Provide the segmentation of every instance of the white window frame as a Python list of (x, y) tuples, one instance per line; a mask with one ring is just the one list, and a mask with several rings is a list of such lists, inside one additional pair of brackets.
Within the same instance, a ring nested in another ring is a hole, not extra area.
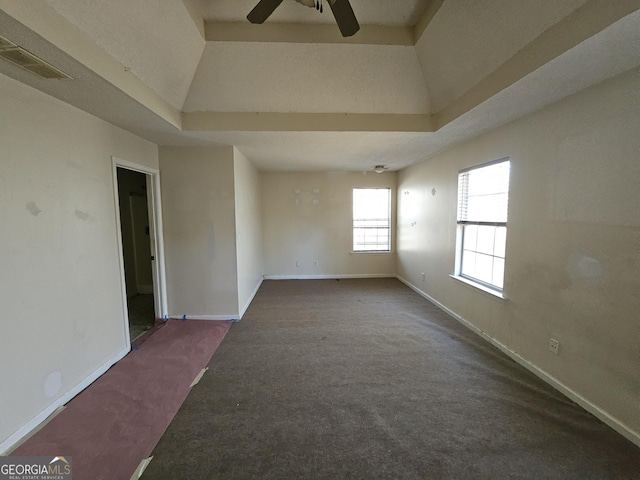
[[(390, 254), (392, 251), (392, 189), (387, 187), (372, 188), (362, 187), (354, 187), (352, 191), (352, 230), (351, 253), (360, 254)], [(387, 226), (379, 225), (365, 228), (386, 229), (388, 233), (388, 249), (378, 249), (356, 248), (356, 230), (364, 227), (356, 227), (356, 223), (359, 219), (360, 221), (371, 220), (382, 220), (384, 224), (385, 219), (383, 218), (378, 219), (368, 218), (364, 218), (358, 219), (354, 218), (355, 200), (355, 192), (358, 190), (383, 190), (387, 192), (388, 198), (388, 209), (386, 219)]]
[[(492, 269), (496, 266), (495, 259), (501, 259), (506, 266), (506, 242), (507, 220), (505, 215), (505, 221), (481, 220), (475, 220), (461, 219), (461, 204), (464, 193), (461, 190), (461, 184), (460, 179), (463, 174), (502, 163), (511, 162), (509, 157), (497, 160), (461, 170), (458, 177), (458, 203), (456, 247), (456, 253), (455, 266), (453, 278), (498, 298), (504, 299), (504, 286), (483, 280), (467, 274), (463, 273), (463, 267), (465, 239), (465, 234), (469, 227), (494, 227), (494, 238), (499, 229), (504, 228), (504, 251), (501, 256), (495, 254), (495, 239), (494, 242), (494, 252), (491, 254), (481, 254), (492, 258)], [(504, 283), (504, 268), (502, 271), (501, 285)], [(507, 203), (510, 193), (510, 187), (508, 184), (507, 193)]]

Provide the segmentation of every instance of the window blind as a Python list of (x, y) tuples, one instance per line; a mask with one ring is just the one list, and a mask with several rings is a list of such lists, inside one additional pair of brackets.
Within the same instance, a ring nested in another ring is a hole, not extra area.
[(458, 211), (457, 220), (459, 224), (471, 223), (492, 225), (499, 224), (505, 224), (507, 220), (510, 166), (510, 162), (507, 160), (460, 172), (458, 182)]

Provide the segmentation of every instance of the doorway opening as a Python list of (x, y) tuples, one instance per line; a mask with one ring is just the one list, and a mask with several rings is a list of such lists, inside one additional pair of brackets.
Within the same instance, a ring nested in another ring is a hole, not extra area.
[(159, 180), (157, 171), (125, 162), (114, 158), (114, 183), (116, 188), (117, 218), (120, 234), (121, 260), (121, 270), (123, 286), (123, 299), (127, 341), (132, 344), (140, 344), (156, 326), (160, 324), (165, 309), (164, 281), (159, 199)]

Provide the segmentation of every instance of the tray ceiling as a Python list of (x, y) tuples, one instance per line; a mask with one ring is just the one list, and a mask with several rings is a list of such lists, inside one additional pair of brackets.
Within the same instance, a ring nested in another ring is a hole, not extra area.
[(478, 0), (471, 3), (465, 0), (350, 0), (363, 28), (345, 45), (329, 11), (321, 14), (292, 0), (286, 0), (265, 25), (247, 25), (245, 17), (257, 0), (197, 0), (140, 2), (87, 0), (47, 0), (40, 2), (0, 0), (0, 26), (5, 37), (75, 78), (47, 83), (2, 60), (0, 72), (161, 145), (235, 145), (259, 168), (266, 170), (365, 170), (382, 163), (396, 170), (425, 159), (442, 149), (539, 108), (600, 81), (640, 65), (640, 7), (635, 0), (619, 0), (613, 3), (603, 0)]

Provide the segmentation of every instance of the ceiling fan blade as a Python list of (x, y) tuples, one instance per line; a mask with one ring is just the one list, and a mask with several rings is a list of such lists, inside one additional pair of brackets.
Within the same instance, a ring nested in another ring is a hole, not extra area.
[(250, 13), (247, 15), (247, 19), (252, 23), (256, 24), (260, 24), (264, 22), (274, 11), (282, 2), (284, 0), (260, 0)]
[(337, 24), (341, 32), (343, 37), (353, 36), (358, 31), (360, 27), (352, 8), (348, 0), (329, 0), (329, 3)]

